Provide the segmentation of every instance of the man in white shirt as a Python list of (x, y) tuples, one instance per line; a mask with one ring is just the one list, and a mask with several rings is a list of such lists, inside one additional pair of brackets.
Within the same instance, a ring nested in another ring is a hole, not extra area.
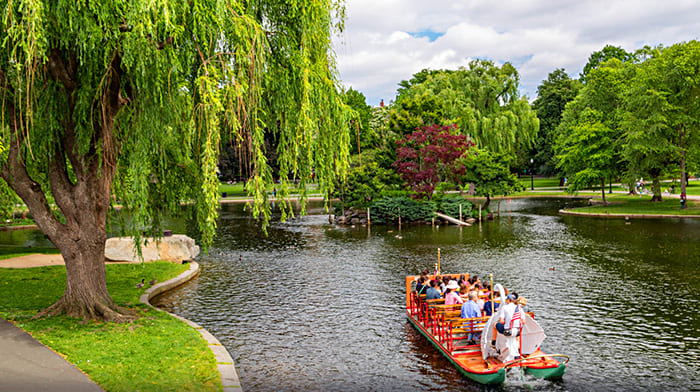
[[(519, 334), (523, 320), (520, 310), (515, 303), (516, 299), (514, 295), (510, 294), (506, 297), (506, 303), (503, 308), (503, 312), (498, 322), (494, 326), (491, 345), (495, 347), (497, 332), (503, 334), (508, 337), (517, 337)], [(506, 331), (510, 331), (507, 334)]]

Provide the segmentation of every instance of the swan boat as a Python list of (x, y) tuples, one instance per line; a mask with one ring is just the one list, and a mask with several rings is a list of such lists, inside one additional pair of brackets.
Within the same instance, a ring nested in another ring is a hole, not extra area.
[[(462, 374), (470, 379), (483, 384), (497, 384), (505, 382), (507, 370), (518, 367), (535, 378), (548, 379), (557, 379), (563, 377), (569, 358), (564, 354), (546, 354), (539, 349), (546, 336), (543, 330), (535, 320), (532, 313), (524, 314), (525, 322), (520, 335), (516, 337), (507, 337), (499, 333), (496, 339), (495, 350), (491, 345), (493, 327), (502, 315), (504, 306), (500, 306), (491, 317), (461, 318), (461, 304), (453, 305), (444, 305), (444, 299), (426, 300), (424, 295), (420, 296), (412, 288), (418, 276), (406, 276), (406, 315), (411, 324), (447, 358)], [(504, 288), (497, 283), (493, 289), (500, 292), (501, 298), (505, 298)], [(471, 341), (470, 337), (480, 333), (482, 338), (477, 342)]]

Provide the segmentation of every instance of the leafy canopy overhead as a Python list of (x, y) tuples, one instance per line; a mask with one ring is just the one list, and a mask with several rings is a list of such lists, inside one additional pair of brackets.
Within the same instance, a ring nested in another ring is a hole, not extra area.
[[(331, 34), (341, 28), (344, 11), (342, 3), (331, 0), (250, 2), (230, 0), (218, 1), (104, 1), (31, 0), (2, 2), (2, 50), (0, 54), (0, 81), (3, 90), (2, 155), (3, 178), (15, 191), (20, 181), (13, 169), (26, 164), (28, 178), (39, 187), (20, 194), (31, 209), (48, 209), (52, 198), (65, 217), (74, 209), (107, 207), (77, 206), (61, 194), (80, 185), (85, 171), (94, 170), (115, 179), (97, 191), (114, 197), (133, 213), (132, 228), (159, 226), (165, 213), (179, 210), (181, 201), (193, 201), (205, 242), (213, 236), (218, 199), (217, 162), (222, 131), (249, 147), (254, 171), (246, 189), (255, 197), (255, 214), (270, 218), (264, 186), (273, 180), (264, 152), (264, 130), (274, 131), (279, 139), (278, 156), (282, 183), (297, 177), (304, 185), (314, 168), (323, 193), (331, 193), (335, 177), (343, 174), (348, 155), (350, 111), (341, 99), (331, 47)], [(50, 219), (38, 223), (43, 230), (58, 226)], [(286, 189), (283, 183), (280, 194), (284, 196)]]

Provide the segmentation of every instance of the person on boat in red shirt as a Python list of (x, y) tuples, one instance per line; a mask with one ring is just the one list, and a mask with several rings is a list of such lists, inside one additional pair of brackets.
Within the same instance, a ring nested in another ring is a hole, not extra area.
[(459, 286), (455, 280), (450, 280), (446, 287), (445, 301), (445, 305), (450, 305), (461, 304), (464, 302), (460, 296), (458, 292)]

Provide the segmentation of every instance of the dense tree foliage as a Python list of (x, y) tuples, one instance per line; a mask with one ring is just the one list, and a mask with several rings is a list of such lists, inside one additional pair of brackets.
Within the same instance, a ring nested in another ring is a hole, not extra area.
[(372, 148), (377, 145), (379, 136), (375, 130), (370, 127), (370, 121), (372, 117), (372, 109), (366, 102), (365, 96), (360, 92), (350, 88), (343, 94), (344, 102), (357, 113), (357, 120), (353, 119), (350, 125), (352, 135), (351, 138), (351, 153), (361, 155), (362, 151)]
[(538, 121), (526, 98), (518, 93), (519, 77), (517, 70), (508, 62), (499, 67), (488, 60), (471, 61), (468, 68), (461, 68), (455, 71), (423, 71), (413, 78), (397, 98), (394, 109), (403, 122), (396, 120), (394, 128), (399, 129), (404, 133), (411, 132), (418, 126), (435, 124), (440, 125), (456, 124), (462, 133), (466, 134), (479, 147), (495, 152), (514, 153), (520, 146), (531, 147), (538, 129)]
[(246, 147), (252, 173), (246, 187), (255, 199), (254, 214), (269, 219), (265, 188), (273, 179), (265, 151), (265, 132), (274, 132), (278, 143), (277, 156), (282, 183), (279, 195), (284, 196), (289, 178), (300, 179), (302, 188), (314, 168), (323, 193), (331, 194), (337, 175), (342, 175), (348, 155), (350, 114), (339, 93), (331, 47), (331, 33), (342, 26), (343, 5), (332, 0), (314, 0), (303, 2), (242, 2), (237, 0), (180, 2), (27, 0), (2, 2), (2, 35), (0, 57), (0, 83), (3, 92), (0, 174), (6, 185), (24, 201), (39, 227), (60, 250), (66, 262), (67, 284), (64, 296), (49, 311), (93, 318), (122, 319), (105, 286), (104, 253), (106, 219), (112, 201), (117, 198), (132, 218), (128, 223), (137, 235), (146, 226), (151, 234), (159, 234), (164, 215), (179, 210), (181, 201), (192, 202), (203, 241), (207, 244), (213, 236), (218, 206), (217, 164), (222, 130)]
[(625, 153), (632, 172), (652, 177), (654, 183), (654, 200), (661, 200), (661, 187), (658, 178), (663, 174), (678, 174), (681, 179), (681, 192), (685, 192), (688, 166), (698, 168), (700, 149), (700, 41), (691, 41), (686, 43), (679, 43), (668, 48), (655, 50), (650, 58), (639, 66), (636, 76), (630, 85), (626, 95), (627, 111), (624, 124), (626, 129)]
[(487, 197), (483, 207), (486, 210), (490, 203), (491, 197), (500, 195), (504, 196), (524, 189), (515, 175), (510, 172), (509, 167), (509, 156), (503, 153), (493, 153), (487, 150), (472, 149), (459, 159), (459, 163), (464, 166), (464, 181), (475, 185), (475, 195)]
[(446, 181), (461, 184), (465, 171), (464, 166), (459, 162), (459, 158), (474, 144), (464, 135), (450, 133), (456, 127), (431, 125), (422, 127), (397, 142), (397, 160), (394, 164), (396, 170), (409, 188), (413, 190), (418, 198), (424, 198), (431, 199), (436, 186), (441, 182)]
[(577, 95), (581, 86), (579, 82), (570, 78), (563, 69), (557, 69), (551, 72), (538, 88), (538, 96), (532, 105), (539, 120), (539, 130), (533, 149), (529, 155), (534, 159), (537, 174), (550, 175), (554, 173), (556, 164), (553, 148), (556, 138), (556, 130), (560, 123), (566, 104), (574, 99)]
[(583, 68), (580, 78), (581, 82), (586, 83), (588, 79), (588, 75), (592, 70), (597, 68), (601, 64), (612, 59), (617, 59), (624, 63), (625, 62), (633, 61), (635, 58), (634, 54), (628, 52), (622, 48), (610, 45), (607, 45), (599, 51), (594, 52), (590, 55), (587, 63)]
[[(607, 179), (611, 180), (623, 171), (624, 167), (621, 161), (621, 155), (623, 131), (621, 125), (621, 111), (624, 105), (624, 91), (630, 80), (629, 68), (615, 58), (601, 64), (589, 73), (588, 80), (576, 98), (566, 106), (566, 112), (558, 130), (556, 149), (559, 161), (558, 166), (569, 179), (569, 190), (574, 192), (598, 183), (604, 185)], [(603, 188), (602, 197), (605, 202), (605, 192)]]
[(681, 192), (685, 191), (687, 172), (698, 167), (700, 140), (700, 46), (696, 40), (674, 45), (668, 48), (644, 48), (631, 55), (623, 51), (611, 49), (592, 55), (590, 63), (596, 65), (587, 69), (585, 84), (576, 98), (567, 105), (558, 132), (556, 147), (559, 167), (571, 178), (571, 190), (575, 191), (599, 182), (619, 177), (631, 185), (636, 178), (652, 178), (653, 201), (662, 201), (661, 180), (664, 176), (679, 176), (681, 180)]

